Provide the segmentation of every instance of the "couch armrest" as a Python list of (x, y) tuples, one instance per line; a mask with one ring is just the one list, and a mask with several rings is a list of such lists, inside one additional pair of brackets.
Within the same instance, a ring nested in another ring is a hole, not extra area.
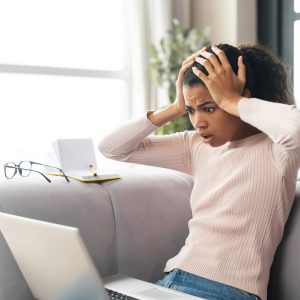
[(300, 249), (300, 181), (297, 185), (295, 200), (285, 227), (283, 238), (276, 252), (270, 274), (270, 279), (268, 289), (268, 299), (280, 299), (298, 300), (300, 293), (300, 261), (299, 257)]

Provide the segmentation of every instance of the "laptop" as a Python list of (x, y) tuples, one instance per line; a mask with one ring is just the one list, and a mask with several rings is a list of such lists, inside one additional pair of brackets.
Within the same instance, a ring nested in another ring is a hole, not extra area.
[(88, 252), (77, 228), (40, 221), (4, 213), (0, 213), (0, 228), (5, 239), (34, 297), (40, 300), (78, 300), (141, 299), (149, 300), (154, 299), (164, 299), (168, 300), (187, 299), (200, 299), (200, 298), (158, 286), (154, 284), (143, 281), (120, 274), (108, 277), (102, 280)]

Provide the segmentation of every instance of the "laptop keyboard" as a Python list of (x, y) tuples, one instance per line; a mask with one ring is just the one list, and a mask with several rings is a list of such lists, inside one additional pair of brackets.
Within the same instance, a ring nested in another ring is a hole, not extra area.
[(108, 294), (110, 299), (113, 300), (139, 300), (136, 298), (134, 298), (117, 292), (109, 289), (106, 289), (106, 290)]

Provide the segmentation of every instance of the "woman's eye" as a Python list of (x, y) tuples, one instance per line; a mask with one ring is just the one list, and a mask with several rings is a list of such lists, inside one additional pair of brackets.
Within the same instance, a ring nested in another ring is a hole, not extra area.
[(194, 113), (193, 112), (193, 110), (189, 109), (185, 110), (190, 114)]
[(215, 108), (209, 107), (205, 107), (207, 108), (203, 108), (204, 111), (208, 113), (210, 113), (214, 112)]

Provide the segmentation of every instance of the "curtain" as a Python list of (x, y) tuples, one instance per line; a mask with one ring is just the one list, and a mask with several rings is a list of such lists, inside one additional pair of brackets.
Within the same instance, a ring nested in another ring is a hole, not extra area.
[(280, 4), (279, 0), (266, 0), (262, 1), (258, 1), (258, 40), (262, 43), (269, 46), (276, 54), (279, 54), (280, 50)]
[(129, 96), (131, 100), (130, 114), (132, 118), (140, 115), (146, 110), (151, 109), (155, 109), (164, 102), (168, 102), (167, 93), (162, 89), (157, 88), (148, 76), (147, 71), (149, 60), (149, 54), (150, 44), (158, 44), (161, 38), (165, 36), (169, 28), (174, 17), (178, 18), (183, 26), (190, 26), (190, 0), (185, 1), (177, 0), (128, 0), (127, 8), (128, 22), (128, 44), (129, 54), (128, 61), (129, 87)]
[(292, 0), (262, 0), (257, 2), (258, 35), (258, 41), (268, 46), (278, 55), (292, 68), (293, 66), (293, 31), (294, 11), (293, 7), (294, 1)]

